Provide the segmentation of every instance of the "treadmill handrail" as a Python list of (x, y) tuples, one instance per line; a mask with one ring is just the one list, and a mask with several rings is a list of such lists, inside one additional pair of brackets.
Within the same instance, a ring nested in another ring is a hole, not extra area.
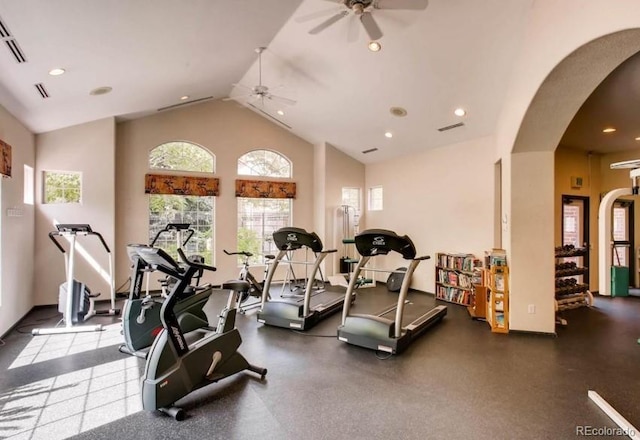
[(426, 256), (422, 256), (414, 258), (414, 260), (418, 260), (421, 261), (426, 260), (431, 258), (431, 256), (429, 255), (424, 255)]
[(337, 249), (329, 249), (327, 250), (323, 250), (318, 253), (328, 254), (337, 252)]
[[(110, 249), (103, 237), (100, 233), (92, 230), (89, 225), (78, 225), (62, 224), (58, 224), (57, 227), (60, 228), (56, 231), (49, 232), (49, 237), (60, 250), (64, 253), (66, 252), (58, 240), (54, 236), (61, 236), (78, 235), (79, 232), (81, 236), (82, 235), (90, 235), (97, 236), (105, 249), (107, 253), (111, 253)], [(87, 226), (88, 229), (80, 228), (83, 226)]]

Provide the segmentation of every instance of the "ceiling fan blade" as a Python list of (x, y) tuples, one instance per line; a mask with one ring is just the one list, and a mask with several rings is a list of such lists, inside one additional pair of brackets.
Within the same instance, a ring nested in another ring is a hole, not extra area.
[(222, 98), (222, 101), (242, 101), (248, 98), (253, 95), (238, 95), (240, 96), (235, 96), (231, 97), (231, 96), (224, 98)]
[(234, 87), (237, 87), (248, 90), (249, 91), (253, 92), (253, 88), (239, 83), (232, 83), (233, 88)]
[(417, 10), (422, 10), (427, 8), (428, 4), (428, 0), (379, 0), (374, 3), (374, 8), (379, 9), (394, 9)]
[(347, 31), (347, 40), (349, 43), (353, 43), (357, 41), (359, 37), (360, 25), (355, 15), (352, 15), (349, 19), (349, 23)]
[(373, 41), (379, 40), (383, 35), (382, 31), (381, 31), (370, 12), (365, 12), (361, 14), (360, 19), (370, 39)]
[(270, 94), (269, 94), (265, 96), (265, 97), (270, 100), (280, 102), (287, 105), (294, 105), (298, 102), (297, 101), (287, 98)]
[(298, 23), (302, 23), (320, 18), (321, 18), (330, 14), (335, 14), (342, 9), (334, 6), (332, 8), (315, 12), (300, 16), (295, 18), (294, 21)]
[(331, 17), (309, 31), (309, 34), (315, 35), (338, 21), (349, 14), (349, 11), (345, 10)]

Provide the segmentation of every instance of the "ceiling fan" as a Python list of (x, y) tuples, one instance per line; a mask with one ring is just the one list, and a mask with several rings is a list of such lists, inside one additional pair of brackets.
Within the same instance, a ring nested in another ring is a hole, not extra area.
[(267, 100), (289, 105), (295, 105), (296, 101), (285, 97), (274, 95), (270, 92), (268, 87), (262, 84), (262, 65), (261, 58), (262, 54), (266, 49), (266, 47), (259, 47), (254, 50), (258, 53), (259, 73), (259, 78), (258, 85), (251, 87), (237, 83), (231, 84), (234, 86), (245, 90), (247, 93), (237, 96), (223, 98), (223, 101), (228, 101), (230, 100), (243, 101), (247, 100), (251, 105), (251, 101), (259, 101), (263, 106), (266, 99)]
[[(384, 35), (373, 17), (373, 12), (378, 9), (382, 10), (386, 9), (393, 10), (419, 10), (426, 9), (429, 0), (323, 0), (329, 2), (342, 4), (341, 10), (310, 30), (309, 34), (315, 35), (349, 15), (359, 18), (359, 19), (372, 42), (379, 39)], [(336, 12), (333, 10), (328, 11), (320, 11), (314, 14), (299, 18), (298, 21), (307, 21), (318, 17), (327, 13)]]

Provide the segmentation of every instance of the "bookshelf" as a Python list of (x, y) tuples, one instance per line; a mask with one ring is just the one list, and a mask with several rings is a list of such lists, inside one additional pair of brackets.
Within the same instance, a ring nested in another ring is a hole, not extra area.
[(467, 308), (467, 309), (472, 319), (482, 320), (486, 320), (488, 291), (487, 282), (489, 274), (487, 269), (482, 268), (480, 282), (473, 284), (473, 291), (471, 300), (471, 304)]
[(436, 257), (435, 278), (435, 294), (437, 299), (464, 306), (470, 306), (472, 302), (474, 288), (474, 284), (479, 284), (481, 281), (481, 270), (482, 262), (472, 254), (459, 254), (437, 253)]
[(494, 249), (488, 256), (488, 295), (486, 319), (494, 333), (509, 333), (509, 268), (506, 263), (506, 253), (501, 250)]

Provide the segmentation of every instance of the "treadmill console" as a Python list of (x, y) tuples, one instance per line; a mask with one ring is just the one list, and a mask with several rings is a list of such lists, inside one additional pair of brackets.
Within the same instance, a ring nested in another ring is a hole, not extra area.
[(361, 255), (366, 256), (387, 255), (389, 252), (394, 251), (402, 255), (403, 258), (408, 260), (416, 257), (416, 249), (411, 239), (407, 235), (399, 236), (393, 231), (381, 229), (368, 229), (355, 236), (355, 244), (358, 251)]
[(306, 246), (307, 247), (314, 252), (321, 252), (323, 248), (323, 245), (318, 235), (313, 232), (308, 232), (302, 228), (290, 227), (283, 227), (273, 233), (273, 239), (275, 244), (279, 250), (295, 250)]

